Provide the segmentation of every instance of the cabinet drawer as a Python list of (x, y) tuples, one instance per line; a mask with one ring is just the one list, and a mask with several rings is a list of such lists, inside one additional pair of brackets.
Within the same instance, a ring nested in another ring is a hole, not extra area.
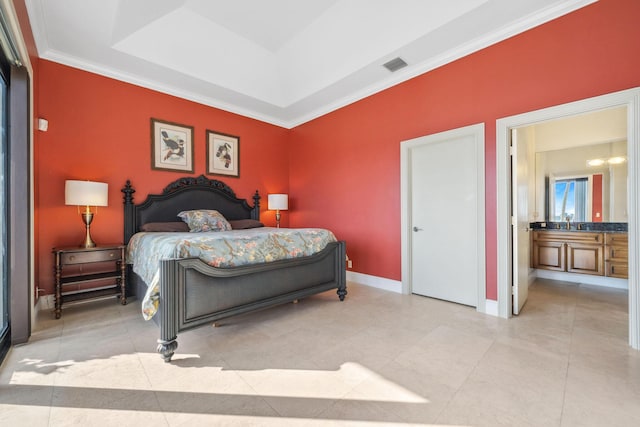
[(108, 250), (82, 251), (74, 252), (66, 252), (61, 254), (60, 261), (62, 265), (68, 265), (89, 263), (98, 262), (116, 261), (122, 258), (120, 249), (110, 249)]
[(606, 261), (606, 277), (613, 277), (627, 279), (628, 277), (628, 263), (622, 263)]
[(606, 246), (606, 255), (605, 260), (613, 260), (615, 259), (623, 261), (628, 261), (628, 247), (610, 246)]
[(605, 236), (605, 244), (608, 245), (613, 245), (628, 246), (628, 235), (625, 233), (606, 233)]

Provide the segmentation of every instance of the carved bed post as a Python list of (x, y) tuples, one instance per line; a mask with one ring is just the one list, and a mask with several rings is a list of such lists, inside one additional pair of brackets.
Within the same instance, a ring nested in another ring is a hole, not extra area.
[(251, 214), (252, 219), (257, 220), (259, 220), (260, 212), (260, 200), (261, 198), (258, 191), (257, 189), (253, 197), (254, 202), (254, 206), (252, 211)]
[(160, 338), (158, 341), (157, 352), (161, 354), (165, 362), (170, 362), (173, 355), (178, 346), (177, 339), (178, 326), (179, 322), (178, 315), (178, 306), (179, 300), (176, 272), (177, 265), (176, 260), (161, 260), (159, 281), (160, 289), (159, 303), (160, 323)]
[[(125, 245), (127, 245), (132, 235), (136, 232), (135, 227), (136, 227), (135, 220), (135, 207), (133, 201), (133, 193), (135, 193), (135, 189), (131, 185), (130, 180), (127, 180), (125, 185), (121, 190), (123, 194), (124, 210), (124, 237), (123, 241)], [(132, 293), (135, 288), (132, 283), (133, 274), (132, 273), (132, 265), (128, 264), (123, 260), (125, 271), (127, 289), (124, 296)]]
[(123, 194), (124, 206), (124, 244), (127, 244), (132, 235), (136, 232), (135, 228), (136, 226), (135, 222), (133, 198), (133, 193), (135, 193), (135, 189), (131, 185), (130, 180), (127, 180), (125, 186), (120, 190)]
[(346, 244), (343, 240), (338, 242), (339, 248), (337, 257), (335, 277), (338, 278), (338, 285), (337, 294), (339, 297), (340, 301), (344, 301), (346, 294), (347, 296), (346, 281)]

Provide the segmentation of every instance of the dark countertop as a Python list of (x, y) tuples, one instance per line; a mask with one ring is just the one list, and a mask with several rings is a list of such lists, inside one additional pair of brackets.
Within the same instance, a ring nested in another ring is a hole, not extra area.
[[(535, 231), (552, 231), (556, 232), (560, 231), (569, 232), (595, 232), (618, 233), (628, 233), (628, 223), (600, 223), (580, 222), (576, 223), (574, 222), (570, 223), (571, 227), (570, 229), (566, 229), (567, 222), (536, 222), (530, 224), (530, 228)], [(542, 226), (546, 224), (546, 228)], [(581, 229), (577, 229), (579, 225)]]
[(566, 229), (558, 229), (540, 228), (536, 228), (532, 231), (551, 232), (569, 232), (576, 233), (574, 232), (583, 233), (597, 233), (620, 234), (627, 234), (627, 231), (615, 230), (611, 231), (595, 230), (578, 230), (573, 228), (568, 230)]

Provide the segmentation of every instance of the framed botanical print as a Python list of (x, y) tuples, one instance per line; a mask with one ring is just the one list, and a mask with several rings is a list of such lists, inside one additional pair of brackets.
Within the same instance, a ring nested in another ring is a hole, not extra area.
[(214, 131), (206, 130), (207, 148), (207, 174), (234, 176), (239, 178), (239, 146), (240, 138), (237, 136), (230, 135)]
[(155, 170), (163, 170), (185, 172), (193, 173), (194, 169), (193, 152), (194, 143), (193, 141), (194, 127), (151, 118), (151, 167)]

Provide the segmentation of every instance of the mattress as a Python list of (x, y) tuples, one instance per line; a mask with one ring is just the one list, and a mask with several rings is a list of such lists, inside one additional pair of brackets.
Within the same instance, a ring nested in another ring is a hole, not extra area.
[(136, 233), (131, 239), (127, 248), (127, 262), (133, 265), (133, 270), (147, 285), (147, 291), (142, 302), (143, 317), (148, 320), (152, 318), (157, 310), (159, 298), (159, 260), (164, 259), (187, 258), (198, 258), (212, 267), (221, 268), (230, 268), (244, 265), (257, 264), (301, 257), (309, 256), (321, 251), (331, 242), (335, 242), (336, 238), (330, 230), (315, 228), (298, 228), (294, 229), (262, 227), (253, 229), (196, 233), (188, 232), (146, 232)]

